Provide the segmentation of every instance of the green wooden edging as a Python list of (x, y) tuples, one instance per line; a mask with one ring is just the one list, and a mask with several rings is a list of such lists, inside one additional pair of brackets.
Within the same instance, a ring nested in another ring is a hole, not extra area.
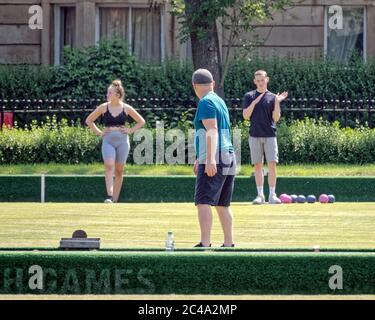
[[(171, 294), (375, 294), (375, 253), (267, 253), (221, 252), (100, 252), (0, 252), (0, 294)], [(37, 270), (42, 273), (42, 289), (30, 288), (30, 283), (37, 283)], [(32, 275), (36, 276), (30, 281)]]
[[(312, 194), (318, 196), (323, 193), (334, 194), (339, 202), (368, 202), (375, 201), (375, 177), (279, 177), (277, 181), (277, 190), (278, 194), (282, 193), (307, 195)], [(194, 196), (195, 176), (125, 176), (124, 183), (120, 199), (121, 202), (193, 202)], [(50, 176), (45, 177), (46, 190), (46, 202), (102, 202), (106, 194), (103, 176)], [(41, 202), (41, 176), (0, 176), (0, 202)], [(233, 201), (242, 202), (250, 201), (256, 194), (254, 177), (236, 177)], [(265, 183), (265, 192), (268, 193), (267, 183)]]

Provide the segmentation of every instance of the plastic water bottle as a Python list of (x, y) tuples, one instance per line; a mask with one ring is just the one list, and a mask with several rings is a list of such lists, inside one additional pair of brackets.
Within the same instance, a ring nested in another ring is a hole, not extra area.
[(173, 251), (174, 249), (174, 239), (173, 232), (168, 232), (167, 237), (166, 244), (165, 242), (166, 250), (167, 251)]

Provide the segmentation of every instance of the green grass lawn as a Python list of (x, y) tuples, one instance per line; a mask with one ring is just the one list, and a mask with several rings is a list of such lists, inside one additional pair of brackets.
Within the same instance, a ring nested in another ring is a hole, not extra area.
[[(194, 205), (189, 203), (115, 204), (108, 204), (87, 203), (83, 204), (69, 203), (2, 203), (0, 210), (0, 247), (58, 247), (60, 237), (70, 237), (75, 229), (85, 229), (90, 237), (101, 237), (103, 248), (149, 247), (162, 248), (168, 231), (173, 231), (177, 248), (190, 248), (199, 241), (199, 228)], [(238, 248), (311, 248), (315, 245), (319, 245), (323, 248), (375, 248), (375, 203), (300, 204), (255, 206), (244, 203), (233, 203), (235, 229), (235, 242)], [(217, 216), (215, 213), (212, 237), (213, 247), (222, 245), (222, 234)]]
[[(101, 237), (103, 248), (149, 247), (163, 248), (167, 231), (174, 231), (176, 248), (190, 248), (199, 240), (199, 229), (194, 205), (185, 203), (122, 204), (110, 205), (101, 204), (53, 203), (42, 204), (36, 203), (2, 203), (0, 210), (0, 247), (57, 247), (61, 237), (69, 237), (73, 230), (81, 228), (87, 231), (90, 237)], [(323, 248), (348, 248), (357, 249), (374, 248), (375, 244), (374, 228), (375, 222), (375, 203), (336, 203), (331, 205), (313, 204), (299, 204), (272, 206), (268, 205), (261, 206), (239, 203), (233, 203), (233, 209), (235, 220), (235, 233), (237, 248), (311, 248), (318, 243)], [(240, 300), (280, 300), (375, 299), (375, 295), (197, 295), (0, 295), (0, 300), (35, 299), (52, 299), (75, 300), (80, 299), (101, 300), (122, 299), (153, 300), (184, 300), (188, 299), (197, 300), (223, 299)], [(215, 214), (212, 238), (215, 247), (222, 243), (222, 235), (217, 217)]]
[[(281, 176), (375, 176), (375, 164), (362, 165), (328, 164), (298, 164), (294, 165), (278, 165), (278, 175)], [(82, 164), (72, 165), (49, 163), (51, 164), (19, 165), (4, 165), (0, 166), (0, 174), (6, 175), (11, 174), (39, 174), (43, 173), (50, 174), (64, 174), (103, 175), (103, 163), (88, 164), (90, 165)], [(192, 175), (192, 165), (127, 165), (125, 169), (125, 174), (136, 175)], [(247, 164), (242, 166), (239, 175), (249, 176), (253, 171), (253, 167)]]

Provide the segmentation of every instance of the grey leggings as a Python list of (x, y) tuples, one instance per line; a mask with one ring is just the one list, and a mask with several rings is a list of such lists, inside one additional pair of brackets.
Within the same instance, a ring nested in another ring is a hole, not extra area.
[(114, 159), (116, 163), (125, 164), (129, 153), (130, 146), (129, 142), (129, 138), (127, 134), (124, 134), (119, 131), (112, 131), (108, 133), (103, 137), (102, 146), (102, 152), (103, 160)]

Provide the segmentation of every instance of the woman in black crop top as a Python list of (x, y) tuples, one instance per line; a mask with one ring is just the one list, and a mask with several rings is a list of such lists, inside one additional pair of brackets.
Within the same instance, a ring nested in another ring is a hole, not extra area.
[[(107, 193), (106, 203), (118, 202), (123, 180), (123, 176), (124, 166), (130, 149), (129, 140), (129, 134), (133, 133), (144, 125), (145, 121), (141, 115), (133, 108), (123, 102), (124, 94), (124, 90), (120, 80), (114, 80), (107, 91), (107, 102), (100, 105), (87, 117), (86, 122), (93, 132), (102, 137), (102, 152), (105, 168), (105, 178)], [(95, 124), (95, 120), (101, 116), (105, 128), (102, 132)], [(137, 123), (132, 128), (125, 127), (126, 122), (130, 116)]]

